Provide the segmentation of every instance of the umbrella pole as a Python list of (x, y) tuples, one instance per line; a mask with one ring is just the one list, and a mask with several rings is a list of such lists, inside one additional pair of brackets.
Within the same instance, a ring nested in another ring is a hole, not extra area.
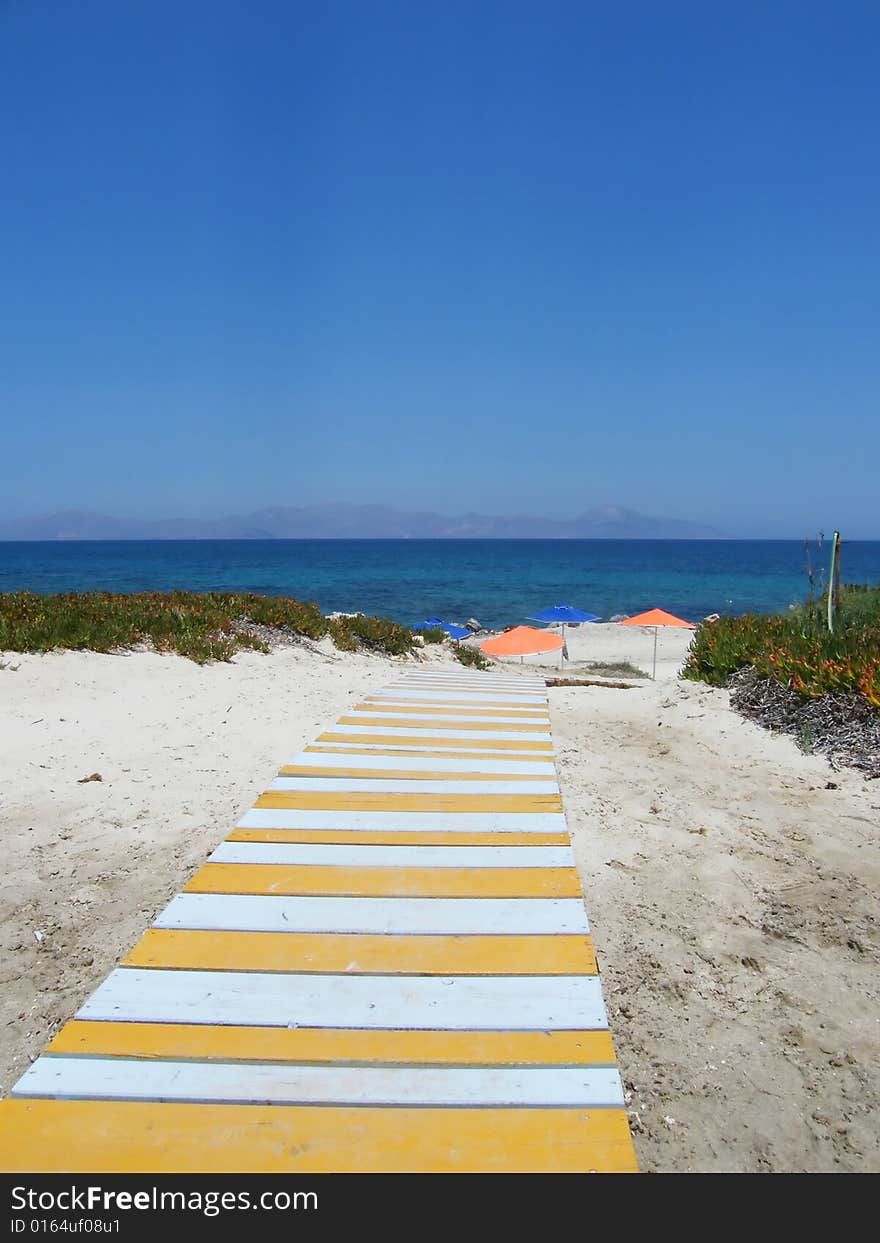
[(652, 680), (656, 680), (657, 643), (658, 628), (654, 626), (654, 637), (653, 660), (653, 665)]
[(560, 671), (563, 671), (564, 667), (564, 655), (563, 655), (565, 647), (565, 624), (563, 621), (562, 626), (562, 632), (563, 646), (560, 650)]

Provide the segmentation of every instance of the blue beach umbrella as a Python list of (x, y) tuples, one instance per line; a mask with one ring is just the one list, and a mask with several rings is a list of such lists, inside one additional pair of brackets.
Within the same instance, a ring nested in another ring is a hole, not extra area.
[(426, 619), (425, 621), (412, 627), (413, 631), (418, 631), (428, 629), (442, 628), (450, 637), (457, 640), (469, 636), (471, 632), (465, 628), (435, 617)]
[[(578, 609), (568, 604), (559, 604), (529, 617), (528, 620), (533, 620), (550, 624), (555, 623), (561, 623), (563, 640), (565, 635), (565, 625), (599, 620), (598, 615), (591, 614)], [(568, 658), (567, 647), (564, 642), (561, 657), (561, 661)]]
[(579, 610), (568, 604), (559, 604), (531, 616), (527, 619), (547, 623), (574, 624), (599, 620), (599, 616)]

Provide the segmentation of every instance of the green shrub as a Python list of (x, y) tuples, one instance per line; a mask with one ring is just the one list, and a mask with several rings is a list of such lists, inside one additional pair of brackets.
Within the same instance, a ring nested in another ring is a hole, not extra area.
[(445, 631), (440, 627), (430, 627), (414, 632), (417, 636), (421, 638), (425, 644), (439, 644), (443, 642), (447, 636)]
[(592, 676), (617, 678), (621, 677), (649, 679), (650, 675), (645, 671), (628, 661), (613, 661), (609, 662), (597, 661), (589, 661), (583, 666), (570, 667), (570, 672), (575, 675), (585, 672)]
[(328, 624), (328, 630), (336, 648), (345, 651), (356, 651), (358, 647), (357, 640), (349, 627), (344, 624), (345, 619), (339, 618), (332, 618)]
[(354, 641), (355, 647), (359, 646), (393, 655), (402, 655), (412, 651), (414, 644), (412, 631), (388, 619), (358, 614), (352, 617), (342, 617), (337, 619), (338, 629), (334, 634), (334, 642), (348, 650), (353, 650), (345, 644), (340, 644), (336, 638), (336, 633), (346, 632)]
[(491, 663), (482, 652), (479, 648), (468, 646), (459, 643), (455, 645), (454, 653), (456, 658), (462, 665), (483, 670), (489, 669)]

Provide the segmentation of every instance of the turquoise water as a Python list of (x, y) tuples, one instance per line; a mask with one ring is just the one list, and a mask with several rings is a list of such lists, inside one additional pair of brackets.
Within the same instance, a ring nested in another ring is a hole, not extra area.
[[(712, 612), (777, 611), (805, 598), (804, 545), (797, 541), (536, 541), (532, 540), (440, 541), (325, 541), (244, 540), (238, 541), (0, 542), (0, 592), (26, 588), (43, 593), (76, 590), (245, 590), (317, 601), (324, 611), (361, 611), (389, 616), (409, 625), (434, 614), (450, 619), (476, 618), (488, 627), (517, 623), (535, 610), (563, 601), (606, 618), (618, 613), (631, 614), (658, 606), (695, 621)], [(842, 560), (844, 581), (880, 583), (880, 541), (845, 543)], [(821, 555), (821, 566), (827, 565), (828, 548)]]

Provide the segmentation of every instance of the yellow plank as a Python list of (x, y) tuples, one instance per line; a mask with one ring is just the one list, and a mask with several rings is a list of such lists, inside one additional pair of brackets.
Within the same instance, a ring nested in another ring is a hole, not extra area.
[[(508, 757), (498, 755), (497, 751), (459, 750), (452, 752), (439, 749), (427, 749), (412, 747), (408, 750), (401, 750), (401, 747), (360, 746), (355, 744), (346, 746), (332, 746), (313, 744), (304, 747), (305, 753), (318, 754), (388, 756), (396, 757), (401, 755), (422, 757), (468, 759), (504, 759)], [(525, 755), (520, 754), (514, 757), (517, 764), (526, 763), (545, 763), (553, 760), (552, 754), (541, 753)], [(517, 749), (520, 744), (513, 743), (513, 748)], [(540, 745), (546, 751), (545, 743)]]
[[(344, 725), (383, 726), (389, 728), (396, 728), (407, 725), (418, 728), (453, 728), (452, 724), (424, 721), (420, 725), (404, 716), (370, 716), (365, 713), (345, 715), (338, 719), (337, 724)], [(504, 723), (503, 725), (493, 721), (470, 721), (460, 721), (461, 728), (469, 731), (502, 732), (546, 732), (549, 727), (542, 722), (514, 723)]]
[(562, 812), (561, 798), (557, 795), (479, 794), (441, 794), (407, 793), (307, 791), (267, 791), (256, 800), (253, 807), (262, 809), (395, 812), (411, 811), (415, 812), (484, 813), (500, 812), (529, 814)]
[(325, 830), (315, 829), (286, 830), (282, 829), (235, 829), (228, 836), (227, 841), (399, 845), (510, 846), (571, 845), (570, 838), (566, 833), (469, 832), (447, 832), (434, 830), (416, 831)]
[(187, 893), (278, 895), (335, 895), (385, 897), (581, 897), (581, 891), (575, 868), (526, 867), (512, 868), (446, 868), (326, 866), (208, 863), (202, 867), (183, 889)]
[(46, 1050), (55, 1054), (203, 1060), (314, 1063), (414, 1064), (422, 1065), (614, 1065), (616, 1054), (608, 1031), (495, 1032), (285, 1028), (148, 1023), (73, 1021), (64, 1026)]
[(6, 1172), (268, 1172), (585, 1172), (636, 1171), (636, 1162), (624, 1109), (559, 1109), (358, 1108), (33, 1100), (15, 1099), (0, 1104), (0, 1169)]
[(509, 717), (526, 719), (540, 725), (549, 724), (550, 718), (548, 711), (542, 711), (515, 709), (510, 710), (476, 707), (470, 709), (444, 706), (436, 706), (433, 702), (423, 703), (419, 706), (404, 706), (395, 702), (386, 705), (382, 700), (376, 703), (359, 703), (354, 710), (358, 712), (375, 712), (381, 709), (396, 715), (412, 714), (449, 716), (465, 722), (473, 715), (505, 718)]
[[(421, 748), (442, 747), (448, 755), (471, 755), (471, 750), (458, 751), (459, 745), (454, 738), (431, 738), (390, 733), (321, 733), (318, 737), (318, 742), (345, 742), (355, 746), (359, 742), (369, 742), (382, 747), (417, 747)], [(461, 748), (473, 748), (478, 745), (486, 751), (540, 751), (542, 756), (553, 755), (553, 746), (551, 742), (522, 741), (518, 742), (512, 738), (481, 738), (478, 744), (474, 737), (460, 742)], [(346, 753), (347, 747), (333, 747), (334, 752)], [(420, 755), (420, 750), (407, 755)], [(306, 751), (313, 751), (315, 747), (306, 747)], [(369, 755), (377, 755), (381, 752), (372, 751)], [(382, 725), (388, 725), (389, 721), (384, 721)], [(455, 747), (454, 752), (448, 750)]]
[(315, 934), (151, 929), (122, 962), (130, 967), (204, 970), (435, 975), (551, 975), (596, 974), (596, 960), (590, 937), (563, 935), (487, 935), (455, 936), (433, 935), (405, 936), (352, 934)]
[(498, 782), (530, 782), (543, 779), (553, 780), (553, 776), (537, 777), (533, 774), (507, 773), (476, 773), (422, 770), (401, 770), (387, 769), (351, 768), (314, 765), (286, 765), (278, 770), (279, 776), (289, 776), (343, 778), (387, 780), (457, 781)]

